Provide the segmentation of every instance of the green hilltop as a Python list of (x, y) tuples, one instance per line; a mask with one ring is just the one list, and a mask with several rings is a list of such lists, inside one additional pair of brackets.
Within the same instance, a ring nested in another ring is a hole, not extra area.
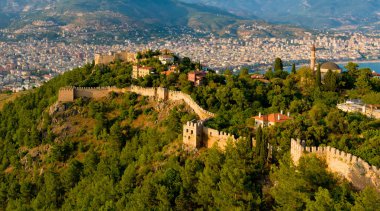
[[(160, 209), (164, 210), (225, 209), (263, 210), (274, 209), (349, 210), (378, 209), (380, 201), (380, 194), (370, 187), (358, 192), (346, 181), (326, 170), (326, 163), (313, 156), (303, 156), (298, 166), (294, 166), (289, 158), (290, 138), (301, 138), (309, 145), (329, 145), (361, 157), (372, 165), (380, 166), (379, 139), (379, 121), (369, 118), (358, 113), (345, 113), (335, 108), (337, 102), (346, 94), (363, 98), (369, 93), (376, 95), (380, 90), (380, 81), (369, 77), (367, 69), (353, 69), (341, 75), (331, 74), (318, 86), (310, 69), (304, 67), (290, 74), (282, 70), (280, 65), (276, 65), (277, 69), (266, 74), (269, 83), (251, 79), (246, 69), (238, 75), (233, 75), (227, 71), (225, 75), (219, 75), (210, 71), (207, 75), (203, 86), (195, 86), (187, 80), (187, 73), (196, 69), (199, 64), (193, 63), (187, 58), (177, 59), (179, 73), (175, 73), (168, 76), (159, 74), (167, 68), (151, 52), (142, 56), (145, 60), (140, 64), (154, 67), (156, 74), (135, 80), (131, 78), (132, 64), (117, 61), (107, 66), (88, 64), (64, 74), (6, 104), (0, 112), (0, 210), (76, 210), (80, 209), (139, 210)], [(81, 98), (69, 103), (56, 103), (59, 88), (68, 86), (89, 87), (108, 86), (127, 87), (133, 84), (146, 87), (159, 86), (188, 93), (202, 107), (218, 115), (207, 123), (209, 127), (246, 137), (260, 136), (263, 141), (257, 146), (244, 139), (235, 144), (229, 143), (223, 152), (216, 147), (190, 152), (182, 149), (182, 124), (198, 117), (184, 104), (172, 102), (157, 102), (151, 99), (131, 93), (120, 94), (112, 93), (101, 101)], [(253, 130), (252, 116), (264, 113), (277, 112), (282, 109), (291, 111), (293, 120), (258, 131)], [(268, 152), (262, 143), (270, 142), (276, 149), (269, 159), (265, 156)]]

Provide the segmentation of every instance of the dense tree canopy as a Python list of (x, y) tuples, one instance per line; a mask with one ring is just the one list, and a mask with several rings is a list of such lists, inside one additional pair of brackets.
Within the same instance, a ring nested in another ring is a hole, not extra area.
[[(86, 65), (68, 72), (6, 105), (0, 112), (0, 210), (54, 210), (58, 209), (69, 210), (87, 209), (94, 210), (147, 210), (242, 209), (247, 210), (268, 209), (348, 210), (377, 209), (380, 200), (378, 193), (370, 188), (358, 193), (348, 184), (326, 171), (324, 162), (314, 157), (304, 157), (298, 167), (293, 166), (289, 157), (290, 138), (302, 138), (310, 145), (329, 145), (359, 156), (373, 165), (380, 166), (380, 122), (357, 113), (345, 113), (335, 108), (337, 103), (347, 95), (361, 96), (365, 102), (376, 103), (380, 82), (369, 75), (367, 70), (359, 69), (354, 73), (335, 75), (321, 82), (322, 89), (317, 88), (318, 81), (309, 68), (303, 67), (289, 75), (281, 67), (270, 73), (269, 83), (251, 79), (245, 69), (238, 75), (231, 74), (219, 75), (210, 71), (205, 78), (204, 86), (196, 87), (187, 80), (187, 74), (197, 66), (186, 57), (178, 61), (179, 72), (168, 76), (159, 73), (167, 68), (154, 57), (158, 52), (150, 51), (140, 55), (142, 64), (153, 66), (157, 74), (136, 80), (131, 79), (132, 64), (118, 62), (105, 66)], [(159, 103), (132, 93), (126, 94), (111, 93), (107, 98), (97, 101), (86, 99), (78, 99), (71, 103), (55, 105), (58, 89), (64, 86), (112, 86), (125, 87), (133, 84), (144, 86), (160, 86), (190, 94), (202, 107), (216, 113), (217, 117), (207, 122), (210, 127), (246, 137), (257, 137), (256, 147), (247, 138), (234, 144), (230, 142), (224, 152), (217, 148), (203, 149), (196, 153), (184, 151), (181, 147), (182, 139), (182, 125), (187, 121), (198, 118), (185, 106), (177, 104)], [(290, 111), (292, 120), (261, 130), (254, 130), (252, 119), (255, 115), (281, 111)], [(276, 149), (268, 160), (267, 142)]]

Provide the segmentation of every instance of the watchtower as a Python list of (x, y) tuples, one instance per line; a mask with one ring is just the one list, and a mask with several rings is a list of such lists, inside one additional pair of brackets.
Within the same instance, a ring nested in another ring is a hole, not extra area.
[(157, 87), (155, 91), (157, 92), (155, 93), (156, 97), (158, 100), (162, 100), (165, 101), (169, 99), (169, 93), (167, 88)]
[(188, 122), (187, 122), (183, 129), (183, 142), (185, 146), (191, 149), (198, 149), (202, 147), (203, 139), (202, 135), (203, 129), (203, 122), (199, 121), (190, 121)]
[(75, 87), (64, 87), (60, 88), (58, 96), (58, 101), (61, 102), (73, 102), (75, 98)]

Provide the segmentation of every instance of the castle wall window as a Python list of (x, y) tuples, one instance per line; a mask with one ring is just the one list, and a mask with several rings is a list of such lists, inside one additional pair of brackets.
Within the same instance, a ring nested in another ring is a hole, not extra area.
[(191, 130), (191, 134), (193, 134), (193, 130)]

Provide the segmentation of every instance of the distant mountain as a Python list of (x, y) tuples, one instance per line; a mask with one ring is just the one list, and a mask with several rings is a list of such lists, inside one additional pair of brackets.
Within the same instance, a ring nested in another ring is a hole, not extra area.
[(293, 24), (315, 28), (322, 28), (356, 26), (366, 26), (379, 27), (380, 17), (380, 0), (292, 0), (215, 0), (180, 0), (189, 3), (197, 3), (217, 7), (225, 10), (240, 16), (249, 17), (257, 17), (266, 21), (277, 23), (282, 23)]
[[(82, 20), (90, 19), (93, 21), (103, 21), (103, 25), (111, 24), (106, 16), (111, 17), (116, 23), (121, 22), (131, 22), (141, 24), (160, 24), (169, 26), (180, 25), (185, 26), (202, 14), (208, 17), (208, 21), (215, 21), (216, 25), (219, 21), (224, 22), (227, 20), (230, 22), (235, 22), (242, 19), (223, 10), (215, 8), (188, 4), (171, 0), (86, 0), (2, 0), (0, 3), (0, 16), (2, 20), (0, 23), (3, 26), (20, 26), (24, 24), (29, 23), (35, 20), (54, 20), (58, 22), (62, 25), (74, 23), (79, 24), (79, 21), (75, 22), (80, 16)], [(199, 21), (205, 21), (200, 18)], [(87, 22), (82, 23), (84, 26)]]
[[(125, 35), (119, 30), (138, 30), (148, 34), (159, 33), (167, 27), (176, 28), (186, 27), (195, 31), (203, 33), (213, 32), (221, 35), (236, 36), (243, 34), (246, 36), (254, 35), (277, 36), (291, 36), (300, 32), (302, 33), (302, 29), (286, 26), (279, 26), (268, 24), (262, 21), (256, 20), (253, 15), (245, 16), (244, 17), (230, 12), (221, 7), (216, 7), (206, 2), (208, 5), (196, 3), (197, 4), (175, 0), (64, 0), (2, 0), (0, 3), (0, 27), (7, 27), (19, 33), (29, 32), (33, 32), (33, 23), (36, 21), (47, 21), (55, 23), (55, 28), (48, 29), (53, 36), (57, 36), (55, 33), (61, 29), (71, 29), (84, 28), (91, 32), (102, 32), (111, 34), (115, 31)], [(253, 30), (247, 31), (243, 26), (252, 26), (252, 25), (264, 27), (257, 27)]]

